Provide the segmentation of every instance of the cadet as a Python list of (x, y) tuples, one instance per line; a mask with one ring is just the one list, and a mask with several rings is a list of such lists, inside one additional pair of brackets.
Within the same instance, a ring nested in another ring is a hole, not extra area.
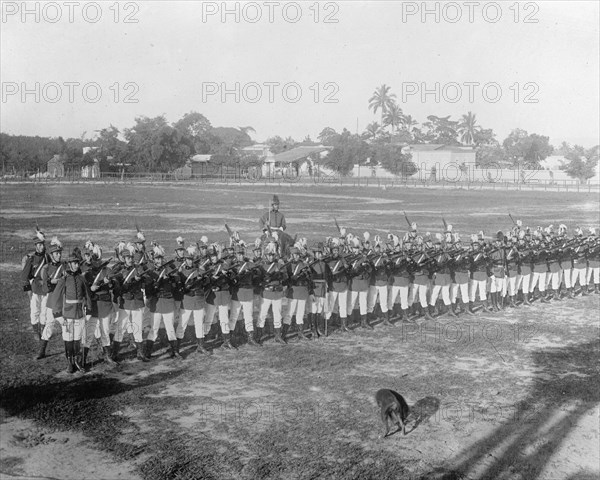
[(288, 287), (287, 296), (289, 300), (289, 307), (283, 321), (283, 328), (282, 337), (284, 338), (291, 324), (291, 319), (295, 314), (298, 333), (298, 340), (308, 340), (304, 333), (303, 317), (305, 312), (306, 304), (309, 294), (310, 278), (309, 274), (310, 270), (307, 263), (300, 259), (300, 251), (296, 246), (290, 249), (291, 260), (287, 265), (287, 275), (288, 279), (287, 283)]
[(30, 304), (30, 319), (32, 326), (37, 338), (41, 337), (46, 321), (46, 316), (48, 295), (47, 286), (42, 277), (42, 268), (46, 265), (48, 261), (45, 249), (45, 236), (40, 230), (36, 228), (36, 235), (33, 239), (35, 247), (35, 252), (27, 255), (23, 260), (23, 268), (21, 276), (24, 291), (29, 292)]

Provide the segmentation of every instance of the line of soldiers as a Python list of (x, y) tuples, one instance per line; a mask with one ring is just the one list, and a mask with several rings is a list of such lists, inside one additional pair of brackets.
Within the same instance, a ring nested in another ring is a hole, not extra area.
[[(164, 247), (154, 243), (147, 251), (145, 235), (140, 231), (129, 243), (119, 242), (111, 259), (104, 260), (100, 246), (88, 241), (82, 250), (76, 249), (63, 261), (61, 243), (55, 236), (46, 251), (45, 235), (38, 229), (34, 240), (36, 251), (23, 259), (22, 279), (25, 291), (29, 291), (31, 322), (41, 341), (38, 359), (44, 358), (48, 342), (57, 329), (62, 331), (69, 372), (86, 369), (89, 350), (96, 338), (101, 342), (108, 364), (119, 362), (119, 350), (126, 332), (134, 336), (139, 361), (148, 362), (161, 329), (165, 328), (171, 358), (180, 358), (180, 345), (188, 326), (193, 322), (197, 354), (212, 355), (204, 340), (214, 323), (222, 340), (221, 349), (232, 350), (244, 343), (254, 347), (262, 346), (266, 320), (271, 311), (276, 342), (284, 345), (294, 317), (299, 341), (327, 335), (333, 324), (342, 332), (352, 332), (355, 324), (372, 330), (371, 322), (381, 317), (385, 326), (393, 326), (396, 319), (413, 323), (419, 316), (431, 321), (437, 315), (475, 314), (477, 297), (486, 313), (530, 304), (538, 298), (545, 303), (580, 293), (587, 296), (592, 280), (595, 294), (600, 292), (600, 241), (593, 227), (586, 236), (578, 226), (573, 237), (568, 238), (566, 225), (531, 231), (518, 220), (509, 233), (498, 232), (493, 241), (486, 241), (483, 232), (472, 235), (470, 244), (464, 244), (449, 224), (443, 233), (420, 235), (414, 222), (402, 239), (391, 233), (385, 239), (364, 233), (362, 239), (339, 227), (339, 235), (308, 247), (306, 239), (300, 238), (284, 257), (272, 236), (247, 246), (234, 231), (227, 246), (208, 242), (206, 236), (189, 246), (178, 236), (173, 258), (167, 261)], [(237, 324), (242, 314), (244, 331)]]

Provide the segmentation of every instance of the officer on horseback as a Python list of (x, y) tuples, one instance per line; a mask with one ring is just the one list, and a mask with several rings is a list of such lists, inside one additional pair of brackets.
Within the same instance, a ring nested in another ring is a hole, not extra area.
[(279, 211), (279, 207), (280, 203), (277, 195), (273, 195), (271, 203), (271, 210), (267, 212), (261, 217), (259, 221), (259, 225), (264, 234), (270, 229), (277, 229), (281, 231), (286, 231), (286, 221), (284, 215)]

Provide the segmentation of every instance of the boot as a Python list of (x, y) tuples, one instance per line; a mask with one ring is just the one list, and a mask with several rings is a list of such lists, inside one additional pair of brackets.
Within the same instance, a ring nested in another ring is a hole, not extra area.
[(287, 343), (287, 339), (286, 341), (288, 331), (290, 326), (290, 324), (287, 324), (283, 323), (282, 325), (281, 332), (281, 336), (283, 340)]
[(41, 324), (37, 323), (36, 324), (32, 324), (32, 326), (34, 334), (39, 341), (40, 341), (43, 330), (41, 327)]
[(73, 358), (74, 364), (77, 370), (81, 371), (85, 371), (84, 364), (82, 364), (81, 351), (81, 342), (79, 341), (74, 341), (73, 343), (74, 349), (73, 354)]
[(429, 305), (425, 311), (425, 319), (428, 320), (434, 320), (433, 316), (435, 308), (433, 305)]
[(550, 300), (546, 297), (545, 292), (540, 292), (540, 299), (541, 303), (550, 303)]
[(451, 303), (448, 307), (448, 315), (451, 317), (457, 318), (457, 315), (454, 310), (454, 305), (452, 304)]
[(46, 350), (48, 342), (49, 341), (41, 340), (40, 343), (40, 348), (36, 357), (36, 360), (39, 360), (45, 358), (46, 354)]
[(302, 324), (297, 324), (298, 330), (298, 340), (302, 341), (306, 341), (311, 340), (305, 335), (304, 330), (304, 324), (300, 323)]
[(519, 308), (519, 307), (515, 301), (515, 296), (510, 296), (510, 302), (509, 306), (513, 308)]
[(469, 306), (467, 308), (467, 313), (470, 313), (472, 315), (476, 315), (475, 310), (473, 310), (474, 306), (475, 306), (473, 302), (469, 302)]
[(282, 337), (281, 332), (281, 328), (275, 328), (275, 333), (274, 340), (278, 343), (283, 345), (287, 344), (287, 341)]
[(73, 341), (66, 341), (65, 344), (65, 349), (66, 355), (68, 362), (67, 373), (71, 374), (75, 373), (76, 369), (74, 361), (73, 348)]
[(150, 340), (146, 340), (145, 344), (144, 355), (149, 361), (151, 358), (154, 342)]
[(482, 302), (483, 311), (490, 313), (492, 312), (492, 311), (489, 306), (489, 300), (487, 299)]
[(117, 362), (111, 358), (111, 347), (109, 346), (105, 346), (104, 348), (103, 346), (104, 358), (106, 363), (113, 366), (117, 365)]
[(173, 341), (169, 341), (170, 348), (169, 353), (170, 358), (176, 359), (179, 360), (182, 358), (180, 354), (179, 353), (176, 340), (171, 340)]
[(248, 335), (247, 340), (247, 344), (252, 347), (262, 347), (262, 344), (258, 343), (254, 337), (254, 332), (249, 332)]
[(593, 293), (596, 294), (600, 294), (600, 284), (596, 283), (594, 286), (594, 290)]
[(149, 361), (144, 354), (144, 346), (142, 342), (136, 342), (136, 347), (137, 353), (136, 357), (138, 361), (139, 360), (143, 362), (147, 362)]
[(492, 302), (492, 311), (495, 312), (499, 312), (498, 301), (498, 293), (496, 292), (490, 294)]
[(120, 342), (114, 341), (113, 340), (111, 354), (111, 358), (114, 362), (118, 362), (118, 355), (120, 347)]
[[(205, 349), (204, 340), (205, 339), (201, 338), (197, 340), (197, 347), (194, 353), (196, 354), (209, 355), (213, 355), (213, 354), (212, 350)], [(251, 335), (249, 335), (249, 342), (247, 343), (250, 343)]]
[(114, 339), (114, 335), (113, 333), (109, 333), (109, 340), (111, 345)]
[(401, 309), (401, 321), (405, 323), (407, 323), (411, 322), (411, 320), (409, 314), (409, 309)]
[(222, 334), (223, 338), (223, 342), (220, 348), (224, 350), (237, 350), (237, 348), (231, 343), (230, 334)]
[(361, 327), (364, 328), (372, 330), (375, 328), (368, 322), (367, 317), (367, 315), (361, 315)]
[(317, 338), (323, 336), (324, 336), (323, 330), (320, 327), (320, 321), (324, 318), (324, 314), (315, 314), (314, 317), (314, 327), (316, 335)]
[(585, 286), (581, 286), (581, 296), (588, 296), (588, 287), (586, 284)]
[(342, 317), (340, 318), (341, 324), (341, 331), (347, 333), (353, 333), (353, 331), (352, 330), (348, 328), (347, 322), (347, 318), (346, 317)]
[(527, 294), (523, 294), (523, 305), (531, 306), (532, 304), (532, 303), (529, 297), (529, 296), (528, 292)]
[(395, 326), (391, 321), (392, 314), (391, 311), (389, 311), (383, 314), (384, 316), (385, 314), (384, 318), (383, 325), (394, 327)]
[(87, 370), (89, 367), (87, 363), (87, 361), (89, 354), (89, 347), (83, 347), (82, 352), (81, 360), (81, 364), (83, 371), (87, 371)]
[(262, 346), (263, 328), (261, 327), (256, 327), (256, 341), (258, 345)]

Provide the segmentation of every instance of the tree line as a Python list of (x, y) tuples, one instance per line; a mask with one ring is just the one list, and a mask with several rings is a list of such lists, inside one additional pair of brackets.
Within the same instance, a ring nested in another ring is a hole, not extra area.
[[(404, 147), (409, 144), (441, 144), (451, 146), (466, 146), (475, 149), (477, 166), (523, 167), (534, 168), (554, 152), (563, 155), (567, 161), (562, 168), (571, 176), (584, 181), (593, 176), (598, 160), (599, 146), (588, 148), (563, 142), (557, 151), (549, 142), (549, 137), (516, 128), (502, 142), (498, 141), (493, 130), (479, 125), (475, 114), (469, 111), (458, 120), (431, 115), (421, 124), (399, 106), (390, 87), (384, 84), (375, 89), (368, 101), (368, 107), (380, 120), (369, 123), (363, 132), (351, 133), (346, 127), (339, 133), (331, 127), (323, 127), (315, 142), (308, 136), (302, 141), (274, 136), (265, 140), (271, 152), (277, 154), (301, 145), (324, 145), (332, 148), (323, 160), (315, 153), (308, 158), (343, 175), (349, 174), (355, 165), (379, 165), (394, 174), (411, 175), (416, 172), (409, 153)], [(164, 116), (135, 118), (135, 125), (122, 131), (111, 125), (95, 132), (92, 138), (85, 138), (86, 132), (79, 138), (55, 138), (16, 136), (0, 133), (0, 163), (3, 174), (19, 171), (45, 171), (48, 160), (58, 153), (67, 169), (76, 169), (99, 162), (101, 171), (117, 171), (170, 172), (184, 165), (194, 154), (211, 154), (211, 162), (227, 165), (254, 164), (262, 160), (254, 155), (246, 155), (243, 148), (255, 143), (249, 134), (256, 131), (251, 127), (213, 127), (207, 117), (193, 110), (174, 123), (169, 123)], [(83, 147), (94, 147), (84, 155)]]

